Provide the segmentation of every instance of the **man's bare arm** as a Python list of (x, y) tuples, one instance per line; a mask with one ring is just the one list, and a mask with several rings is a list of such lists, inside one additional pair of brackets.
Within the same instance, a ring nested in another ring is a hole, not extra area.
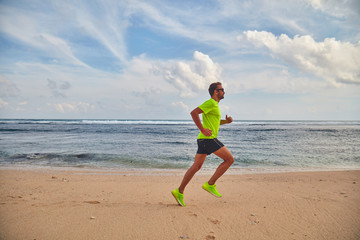
[(192, 116), (194, 122), (201, 132), (206, 136), (210, 136), (212, 135), (212, 131), (209, 129), (205, 129), (202, 124), (200, 119), (199, 115), (203, 113), (203, 111), (198, 107), (191, 112), (191, 116)]
[(225, 120), (221, 120), (220, 123), (220, 125), (231, 123), (233, 121), (232, 117), (229, 116), (229, 118), (226, 114), (226, 119)]

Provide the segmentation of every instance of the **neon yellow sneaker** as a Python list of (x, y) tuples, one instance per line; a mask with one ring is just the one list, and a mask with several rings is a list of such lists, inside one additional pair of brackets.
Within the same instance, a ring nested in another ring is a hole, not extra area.
[(212, 185), (209, 185), (207, 181), (202, 187), (204, 190), (208, 191), (208, 192), (216, 197), (219, 197), (219, 199), (222, 195), (218, 192), (216, 188), (216, 184)]
[(184, 196), (184, 194), (179, 192), (179, 189), (175, 189), (175, 190), (171, 192), (174, 197), (178, 203), (180, 205), (184, 207), (186, 206), (183, 200)]

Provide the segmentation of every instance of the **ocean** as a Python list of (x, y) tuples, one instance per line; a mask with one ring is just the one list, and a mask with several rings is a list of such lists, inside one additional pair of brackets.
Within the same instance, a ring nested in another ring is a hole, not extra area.
[[(0, 124), (0, 167), (71, 168), (151, 170), (160, 169), (186, 169), (192, 164), (197, 148), (196, 138), (199, 131), (191, 120), (93, 120), (1, 119)], [(218, 139), (223, 142), (233, 155), (235, 159), (232, 169), (259, 171), (268, 171), (331, 170), (360, 169), (360, 121), (234, 121), (233, 123), (221, 126)], [(203, 164), (203, 169), (213, 170), (223, 161), (211, 154)]]

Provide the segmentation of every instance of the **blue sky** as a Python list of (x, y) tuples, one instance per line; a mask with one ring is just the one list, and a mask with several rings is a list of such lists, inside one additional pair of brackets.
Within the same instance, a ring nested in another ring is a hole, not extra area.
[(209, 98), (207, 89), (210, 82), (221, 81), (226, 91), (225, 98), (220, 104), (223, 115), (228, 114), (239, 120), (360, 120), (360, 1), (338, 0), (218, 1), (160, 1), (117, 1), (113, 0), (89, 1), (26, 1), (0, 1), (0, 118), (80, 118), (151, 119), (190, 119), (189, 112)]

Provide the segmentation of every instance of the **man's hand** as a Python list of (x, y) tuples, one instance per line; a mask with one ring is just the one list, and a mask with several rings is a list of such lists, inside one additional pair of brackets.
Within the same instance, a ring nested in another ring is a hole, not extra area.
[(229, 118), (226, 114), (226, 119), (227, 123), (231, 123), (233, 121), (232, 117), (229, 116)]
[(220, 123), (220, 125), (228, 124), (232, 122), (233, 122), (233, 121), (232, 117), (228, 117), (226, 114), (226, 119), (225, 120), (221, 120)]
[(211, 136), (212, 134), (212, 130), (208, 129), (203, 128), (205, 129), (201, 130), (201, 133), (205, 135), (206, 136)]

